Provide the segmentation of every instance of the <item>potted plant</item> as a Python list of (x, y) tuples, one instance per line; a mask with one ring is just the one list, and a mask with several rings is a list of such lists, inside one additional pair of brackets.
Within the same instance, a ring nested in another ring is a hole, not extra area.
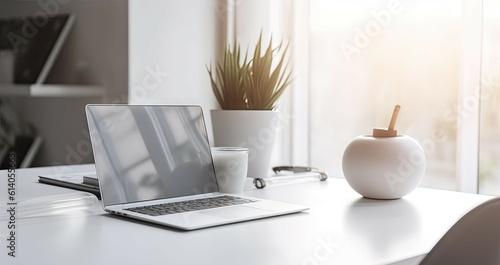
[(225, 50), (222, 61), (217, 62), (216, 69), (207, 68), (211, 80), (211, 84), (214, 94), (223, 110), (212, 110), (211, 114), (214, 140), (214, 146), (241, 146), (249, 149), (249, 160), (248, 177), (257, 178), (267, 177), (271, 171), (271, 158), (276, 135), (276, 131), (280, 129), (280, 116), (276, 109), (278, 100), (291, 82), (291, 74), (288, 68), (289, 64), (287, 57), (288, 45), (283, 47), (283, 40), (276, 47), (272, 48), (272, 37), (267, 47), (262, 48), (262, 32), (254, 50), (253, 57), (249, 59), (247, 50), (243, 58), (239, 43), (232, 48), (228, 46)]

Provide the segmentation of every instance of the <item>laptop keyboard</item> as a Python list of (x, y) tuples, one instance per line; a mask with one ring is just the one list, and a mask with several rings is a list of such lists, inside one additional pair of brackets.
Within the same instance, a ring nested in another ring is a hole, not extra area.
[(124, 209), (129, 211), (155, 216), (165, 215), (185, 212), (201, 210), (214, 208), (228, 206), (243, 204), (252, 202), (256, 202), (254, 200), (232, 196), (223, 195), (225, 196), (213, 197), (193, 200), (176, 202), (144, 206)]

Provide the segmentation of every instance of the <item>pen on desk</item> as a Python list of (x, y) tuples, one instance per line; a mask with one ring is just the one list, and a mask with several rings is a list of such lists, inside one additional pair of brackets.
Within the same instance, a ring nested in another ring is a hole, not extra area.
[(314, 171), (312, 172), (304, 172), (289, 174), (280, 174), (267, 178), (255, 178), (253, 181), (254, 186), (259, 189), (261, 189), (267, 186), (274, 186), (291, 184), (295, 184), (305, 182), (316, 181), (318, 180), (323, 181), (328, 178), (328, 174), (326, 172)]

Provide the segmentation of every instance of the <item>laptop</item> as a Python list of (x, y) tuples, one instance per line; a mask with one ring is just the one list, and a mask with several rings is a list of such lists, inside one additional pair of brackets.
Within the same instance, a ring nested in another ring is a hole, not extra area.
[(309, 209), (301, 205), (236, 195), (219, 193), (202, 108), (199, 106), (159, 105), (90, 104), (85, 107), (103, 207), (105, 212), (184, 230), (191, 230), (299, 212)]

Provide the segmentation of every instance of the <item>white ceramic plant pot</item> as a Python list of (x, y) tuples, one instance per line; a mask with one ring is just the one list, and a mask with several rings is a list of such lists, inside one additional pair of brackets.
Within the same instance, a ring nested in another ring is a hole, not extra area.
[(263, 178), (272, 175), (271, 166), (271, 159), (277, 131), (279, 130), (280, 122), (279, 112), (274, 111), (244, 110), (212, 110), (211, 115), (214, 139), (214, 146), (219, 147), (231, 146), (234, 147), (244, 147), (249, 149), (248, 160), (248, 173), (247, 177), (254, 178)]
[(346, 180), (353, 189), (364, 197), (376, 199), (395, 199), (403, 197), (415, 189), (420, 183), (424, 175), (426, 164), (425, 154), (420, 144), (414, 139), (408, 136), (403, 135), (399, 135), (395, 137), (374, 137), (370, 135), (363, 135), (355, 138), (347, 147), (343, 156), (342, 167)]

